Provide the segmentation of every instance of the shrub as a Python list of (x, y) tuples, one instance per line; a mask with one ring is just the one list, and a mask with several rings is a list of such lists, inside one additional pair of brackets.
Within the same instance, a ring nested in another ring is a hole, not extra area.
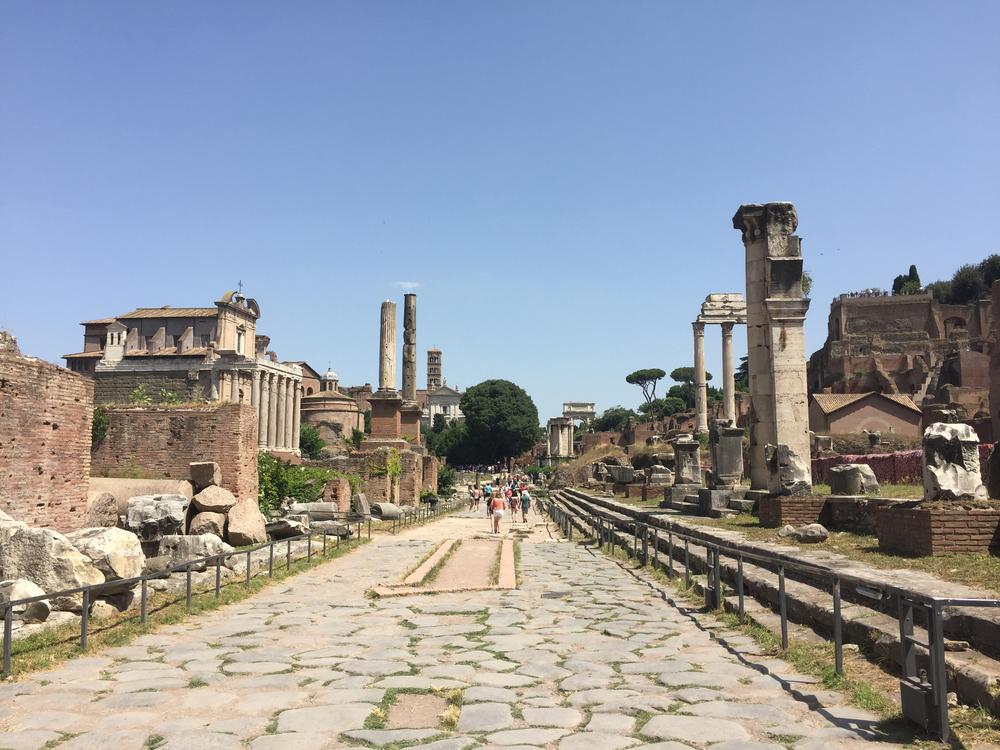
[(129, 403), (133, 405), (144, 406), (151, 404), (151, 398), (148, 393), (145, 384), (139, 384), (130, 394), (129, 399)]
[(180, 403), (180, 399), (177, 394), (164, 388), (161, 388), (158, 393), (158, 399), (159, 403), (174, 404)]
[(365, 432), (353, 427), (351, 437), (347, 440), (355, 450), (360, 449), (365, 437)]
[(437, 478), (438, 482), (438, 496), (446, 496), (452, 494), (457, 477), (457, 473), (455, 469), (447, 465), (439, 465)]
[(100, 444), (106, 436), (109, 426), (109, 417), (107, 408), (104, 406), (96, 406), (93, 411), (92, 432), (92, 448)]
[(326, 444), (319, 435), (319, 431), (315, 426), (302, 423), (300, 426), (300, 449), (303, 455), (310, 459), (316, 459)]
[(259, 481), (258, 500), (260, 508), (265, 515), (272, 515), (278, 511), (285, 497), (291, 497), (300, 502), (315, 502), (320, 499), (325, 484), (333, 478), (346, 478), (350, 484), (352, 493), (360, 492), (364, 482), (359, 476), (321, 467), (307, 466), (294, 466), (281, 461), (269, 453), (261, 452), (258, 456), (258, 477)]

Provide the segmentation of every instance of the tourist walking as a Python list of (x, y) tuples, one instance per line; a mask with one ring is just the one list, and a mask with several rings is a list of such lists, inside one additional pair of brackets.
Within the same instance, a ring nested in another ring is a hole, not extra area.
[(500, 523), (504, 514), (505, 500), (503, 496), (497, 493), (490, 502), (489, 509), (491, 513), (493, 527), (492, 529), (493, 533), (499, 533), (500, 529)]
[(521, 491), (520, 498), (520, 503), (522, 516), (522, 520), (526, 525), (527, 521), (527, 516), (532, 504), (532, 499), (526, 488)]

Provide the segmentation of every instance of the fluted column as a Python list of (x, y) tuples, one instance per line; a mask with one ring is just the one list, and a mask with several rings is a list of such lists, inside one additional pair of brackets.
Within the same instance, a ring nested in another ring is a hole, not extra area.
[(285, 402), (285, 435), (284, 446), (286, 450), (292, 449), (295, 443), (294, 436), (294, 425), (295, 381), (287, 377), (285, 380), (286, 391)]
[(277, 412), (279, 399), (278, 394), (278, 382), (276, 374), (269, 374), (269, 390), (270, 394), (268, 416), (267, 444), (269, 449), (273, 449), (276, 447), (277, 429)]
[(260, 398), (258, 408), (258, 447), (263, 450), (269, 446), (268, 439), (268, 431), (270, 408), (270, 379), (268, 373), (261, 373), (261, 377)]
[(251, 404), (256, 407), (259, 407), (260, 399), (260, 371), (256, 369), (252, 371), (252, 375)]
[(301, 403), (302, 391), (301, 382), (295, 380), (293, 412), (293, 427), (292, 431), (293, 439), (293, 447), (297, 452), (300, 448), (301, 410)]
[(733, 322), (721, 323), (722, 335), (722, 365), (724, 418), (731, 421), (735, 425), (736, 420), (735, 397), (735, 374), (733, 344)]
[(704, 433), (708, 431), (707, 410), (707, 388), (704, 355), (704, 323), (696, 321), (692, 323), (694, 338), (694, 378), (696, 409), (696, 433)]
[(276, 419), (275, 447), (280, 450), (284, 449), (285, 443), (285, 425), (286, 403), (286, 378), (282, 376), (278, 376), (278, 386), (277, 390), (278, 394), (277, 402)]

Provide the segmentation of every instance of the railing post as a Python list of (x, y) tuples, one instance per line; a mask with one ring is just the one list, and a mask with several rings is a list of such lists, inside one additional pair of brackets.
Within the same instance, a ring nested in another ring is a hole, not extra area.
[(218, 598), (221, 592), (221, 563), (222, 557), (217, 555), (216, 559), (215, 580), (215, 597)]
[(10, 676), (12, 668), (11, 664), (12, 630), (12, 623), (13, 615), (11, 606), (7, 605), (4, 610), (3, 643), (2, 666), (2, 677), (6, 678)]
[(186, 609), (190, 612), (192, 601), (192, 582), (191, 577), (192, 571), (190, 562), (187, 563), (186, 570), (185, 595)]
[(672, 531), (668, 531), (668, 570), (668, 578), (672, 578), (674, 576), (673, 559), (673, 552)]
[(743, 554), (739, 552), (738, 557), (737, 576), (738, 610), (738, 617), (740, 622), (743, 623), (745, 619), (744, 594)]
[(307, 535), (307, 562), (311, 562), (312, 552), (312, 532), (310, 531)]
[(291, 562), (291, 539), (286, 540), (286, 570), (290, 570)]
[(785, 569), (783, 564), (779, 566), (779, 601), (780, 617), (781, 637), (782, 651), (787, 650), (788, 646), (787, 602), (785, 591)]
[(841, 582), (839, 576), (834, 576), (833, 585), (833, 602), (834, 634), (835, 656), (835, 670), (837, 674), (843, 674), (843, 655), (842, 632), (841, 607)]
[(370, 515), (367, 519), (367, 537), (370, 541), (371, 537), (371, 519)]
[(86, 651), (88, 646), (88, 631), (89, 619), (90, 597), (90, 590), (85, 588), (82, 594), (81, 629), (80, 646), (82, 651)]
[(147, 606), (148, 598), (147, 579), (143, 578), (141, 582), (140, 601), (140, 621), (143, 626), (147, 623)]
[(246, 554), (246, 565), (245, 586), (249, 589), (251, 585), (251, 552), (249, 549)]
[(327, 553), (327, 532), (325, 528), (322, 533), (322, 555), (325, 557)]
[(691, 579), (689, 559), (689, 543), (687, 537), (684, 540), (684, 555), (685, 577), (685, 588), (688, 589), (691, 587)]
[(944, 644), (943, 625), (941, 607), (935, 600), (930, 609), (928, 627), (932, 679), (939, 735), (942, 742), (948, 742), (950, 731), (948, 713), (947, 688), (947, 677), (944, 650)]
[(716, 600), (715, 605), (716, 609), (721, 609), (724, 605), (724, 594), (721, 576), (720, 549), (716, 547), (714, 555), (714, 583), (716, 594)]

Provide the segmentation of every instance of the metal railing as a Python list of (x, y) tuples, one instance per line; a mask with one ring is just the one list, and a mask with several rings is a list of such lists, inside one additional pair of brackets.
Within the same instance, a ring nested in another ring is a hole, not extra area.
[[(945, 607), (981, 607), (1000, 608), (1000, 599), (946, 598), (922, 594), (887, 584), (873, 588), (871, 581), (806, 562), (788, 560), (779, 556), (747, 551), (727, 543), (709, 540), (677, 529), (676, 525), (664, 519), (646, 523), (611, 511), (597, 512), (582, 507), (576, 513), (550, 498), (547, 511), (570, 541), (574, 520), (588, 527), (596, 545), (612, 554), (618, 546), (643, 563), (664, 570), (670, 579), (680, 576), (674, 565), (682, 541), (684, 587), (691, 589), (693, 570), (690, 547), (695, 546), (705, 549), (705, 605), (713, 609), (723, 608), (726, 597), (722, 558), (730, 558), (736, 566), (733, 572), (738, 620), (746, 622), (745, 563), (755, 563), (759, 569), (777, 574), (777, 599), (782, 651), (789, 649), (786, 579), (788, 571), (797, 571), (809, 579), (822, 581), (832, 600), (833, 622), (834, 664), (837, 674), (843, 674), (843, 621), (841, 611), (843, 595), (848, 592), (861, 600), (881, 601), (894, 596), (897, 600), (902, 655), (901, 702), (904, 715), (944, 742), (949, 735), (944, 633), (942, 612)], [(922, 612), (928, 635), (926, 642), (912, 635), (917, 612)], [(928, 653), (928, 669), (920, 669), (917, 659), (921, 647)], [(665, 546), (666, 564), (661, 561), (661, 544)], [(579, 503), (562, 501), (567, 506)]]
[[(290, 569), (294, 559), (311, 562), (314, 555), (313, 540), (318, 537), (321, 542), (321, 557), (340, 548), (342, 535), (324, 530), (317, 532), (311, 530), (305, 534), (266, 542), (230, 552), (188, 560), (149, 574), (47, 593), (37, 596), (1, 602), (3, 625), (2, 661), (0, 665), (0, 677), (7, 678), (12, 672), (13, 609), (38, 602), (81, 594), (80, 649), (85, 652), (88, 647), (90, 605), (102, 591), (139, 588), (139, 615), (141, 624), (146, 625), (148, 619), (149, 581), (167, 578), (174, 573), (186, 573), (184, 604), (190, 612), (193, 597), (192, 574), (214, 566), (214, 597), (220, 598), (222, 585), (222, 569), (229, 560), (246, 557), (244, 587), (250, 588), (252, 578), (253, 554), (263, 550), (267, 551), (266, 569), (268, 577), (273, 577), (275, 569), (275, 548), (283, 547), (286, 570)], [(431, 520), (451, 511), (457, 505), (453, 499), (402, 514), (398, 525), (395, 518), (390, 531), (394, 534), (406, 527)], [(372, 538), (372, 518), (355, 517), (352, 521), (336, 520), (350, 529), (355, 529), (354, 546), (361, 537), (363, 527), (367, 525), (367, 540)], [(304, 556), (293, 557), (292, 543), (298, 546), (304, 542), (307, 549)], [(262, 560), (257, 569), (262, 569), (265, 564)], [(198, 593), (208, 593), (208, 588)], [(349, 533), (347, 543), (351, 544)]]

